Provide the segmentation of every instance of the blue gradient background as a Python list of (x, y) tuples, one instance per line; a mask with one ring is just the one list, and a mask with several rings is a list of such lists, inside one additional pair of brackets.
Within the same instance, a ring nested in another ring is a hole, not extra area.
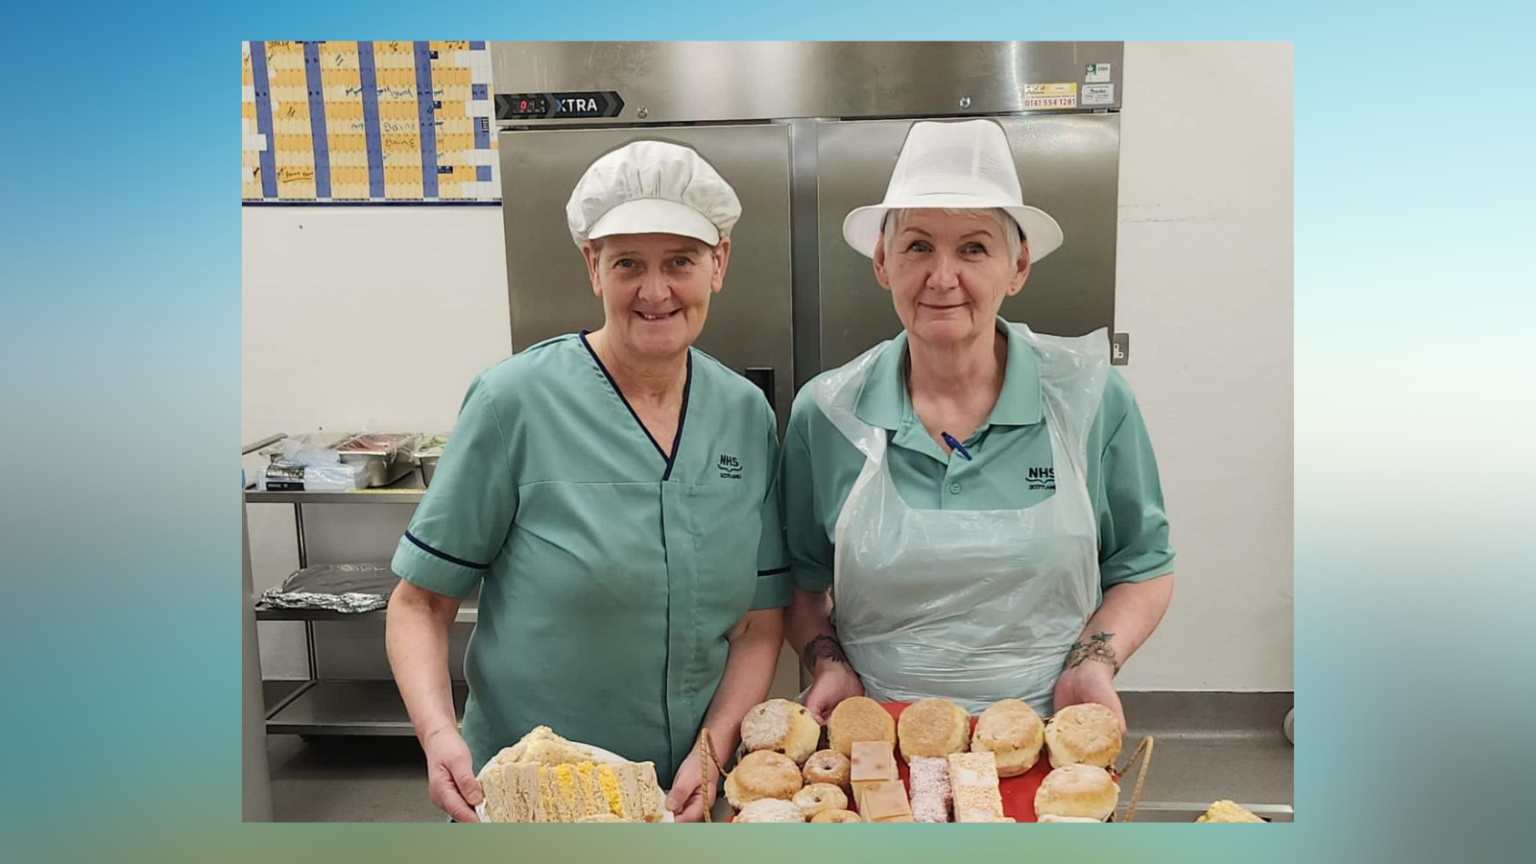
[[(0, 507), (0, 859), (149, 861), (382, 859), (428, 861), (448, 852), (516, 859), (619, 857), (637, 864), (714, 854), (746, 862), (883, 858), (1176, 862), (1526, 859), (1536, 700), (1527, 658), (1533, 595), (1533, 404), (1532, 143), (1527, 109), (1530, 3), (1035, 4), (785, 2), (737, 8), (715, 3), (407, 4), (384, 0), (366, 4), (202, 4), (176, 13), (131, 6), (30, 5), (8, 15), (0, 72), (10, 85), (0, 133), (0, 431), (17, 454)], [(1283, 39), (1296, 41), (1296, 667), (1304, 742), (1296, 757), (1297, 825), (1255, 829), (1138, 825), (1069, 834), (977, 825), (962, 832), (906, 827), (835, 832), (715, 826), (683, 831), (530, 827), (466, 830), (450, 826), (240, 826), (239, 519), (234, 490), (240, 405), (240, 204), (234, 183), (236, 42), (243, 38), (390, 38), (494, 39)]]

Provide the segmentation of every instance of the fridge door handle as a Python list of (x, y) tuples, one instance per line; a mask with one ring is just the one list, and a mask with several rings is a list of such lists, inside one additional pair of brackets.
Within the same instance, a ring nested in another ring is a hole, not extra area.
[(775, 367), (748, 367), (744, 370), (746, 378), (758, 387), (762, 391), (770, 406), (776, 409), (775, 394)]

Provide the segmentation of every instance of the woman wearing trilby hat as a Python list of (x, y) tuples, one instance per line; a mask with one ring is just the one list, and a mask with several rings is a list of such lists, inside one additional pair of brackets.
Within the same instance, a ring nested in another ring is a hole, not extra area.
[(889, 294), (905, 330), (847, 364), (811, 380), (796, 397), (784, 444), (783, 478), (788, 546), (796, 591), (786, 622), (787, 638), (815, 675), (805, 705), (822, 717), (841, 699), (862, 693), (883, 702), (947, 697), (974, 713), (1004, 697), (1024, 700), (1043, 716), (1073, 703), (1101, 702), (1123, 716), (1112, 677), (1158, 625), (1172, 593), (1174, 560), (1152, 448), (1128, 384), (1108, 365), (1105, 333), (1070, 339), (1041, 335), (997, 317), (1003, 299), (1023, 290), (1033, 265), (1063, 243), (1063, 232), (1051, 216), (1025, 204), (1004, 131), (992, 120), (914, 124), (901, 151), (883, 203), (853, 210), (844, 221), (844, 238), (872, 260), (876, 280)]
[[(609, 153), (590, 165), (569, 199), (566, 218), (604, 312), (603, 327), (530, 345), (474, 380), (432, 483), (397, 548), (392, 567), (403, 579), (389, 606), (387, 641), (392, 668), (427, 757), (431, 798), (457, 821), (471, 821), (482, 794), (474, 775), (495, 753), (539, 725), (635, 761), (653, 761), (680, 822), (701, 817), (699, 759), (687, 758), (702, 723), (710, 726), (721, 763), (735, 750), (741, 717), (769, 690), (782, 637), (782, 610), (790, 596), (776, 480), (778, 452), (775, 418), (760, 389), (691, 346), (705, 324), (711, 297), (721, 290), (741, 205), (730, 185), (689, 147), (643, 140)], [(447, 635), (461, 599), (480, 586), (478, 620), (464, 660), (469, 692), (461, 737), (450, 696)]]

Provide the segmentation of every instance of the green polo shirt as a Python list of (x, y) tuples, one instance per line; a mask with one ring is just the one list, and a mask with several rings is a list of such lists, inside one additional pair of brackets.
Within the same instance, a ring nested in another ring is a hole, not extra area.
[[(1034, 350), (999, 319), (999, 329), (1008, 340), (1005, 376), (999, 399), (985, 423), (962, 442), (972, 458), (945, 452), (928, 434), (912, 407), (903, 372), (908, 335), (901, 333), (874, 364), (856, 402), (855, 414), (863, 423), (888, 430), (890, 472), (899, 495), (914, 509), (943, 510), (1026, 509), (1054, 495), (1052, 446), (1043, 416), (1041, 387)], [(1087, 485), (1097, 516), (1101, 586), (1151, 579), (1174, 571), (1174, 557), (1152, 445), (1128, 383), (1112, 369), (1087, 440)], [(796, 586), (806, 590), (825, 590), (832, 585), (834, 529), (843, 504), (866, 458), (837, 430), (813, 400), (808, 383), (794, 401), (783, 450), (782, 475), (790, 565)]]
[(691, 349), (680, 425), (668, 458), (639, 421), (583, 337), (572, 333), (533, 346), (480, 375), (472, 384), (429, 487), (394, 555), (392, 567), (404, 580), (439, 594), (461, 598), (480, 585), (479, 615), (464, 658), (470, 693), (462, 728), (477, 769), (538, 724), (636, 761), (653, 761), (666, 786), (691, 747), (724, 672), (730, 632), (749, 610), (786, 606), (791, 587), (783, 545), (777, 482), (778, 448), (774, 415), (759, 389), (710, 357)]

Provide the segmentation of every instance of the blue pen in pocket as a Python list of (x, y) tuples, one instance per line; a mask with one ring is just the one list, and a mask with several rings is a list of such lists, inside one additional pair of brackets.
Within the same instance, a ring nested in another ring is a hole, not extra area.
[(956, 439), (947, 432), (941, 432), (941, 435), (945, 442), (956, 452), (957, 452), (968, 461), (972, 461), (972, 457), (964, 446)]

